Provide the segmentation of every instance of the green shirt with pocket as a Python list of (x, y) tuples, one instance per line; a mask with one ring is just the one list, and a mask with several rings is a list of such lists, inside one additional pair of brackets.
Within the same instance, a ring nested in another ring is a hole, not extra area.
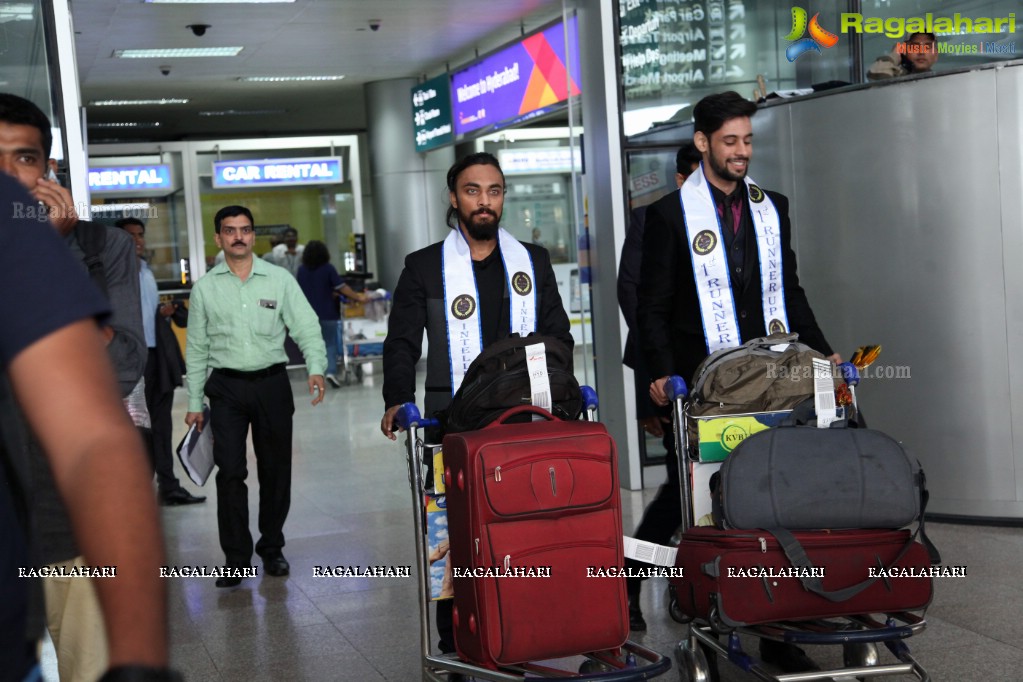
[(324, 375), (326, 351), (319, 320), (294, 277), (285, 269), (254, 257), (250, 275), (244, 282), (223, 263), (217, 265), (195, 283), (190, 294), (186, 350), (186, 364), (190, 412), (202, 412), (204, 388), (209, 370), (217, 368), (245, 371), (258, 371), (288, 361), (283, 343), (288, 331), (303, 353), (309, 375)]

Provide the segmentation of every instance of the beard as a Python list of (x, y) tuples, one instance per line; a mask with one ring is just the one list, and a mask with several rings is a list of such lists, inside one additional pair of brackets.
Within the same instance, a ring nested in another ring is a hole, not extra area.
[(500, 221), (501, 215), (494, 212), (488, 209), (480, 209), (472, 213), (466, 214), (459, 209), (459, 219), (471, 238), (477, 241), (490, 241), (496, 239), (500, 225)]
[[(731, 181), (741, 181), (747, 174), (745, 169), (740, 173), (736, 173), (729, 170), (727, 166), (727, 158), (723, 159), (719, 158), (712, 153), (710, 153), (708, 158), (709, 164), (716, 175), (724, 180)], [(746, 162), (746, 170), (748, 169), (749, 157), (742, 157)]]

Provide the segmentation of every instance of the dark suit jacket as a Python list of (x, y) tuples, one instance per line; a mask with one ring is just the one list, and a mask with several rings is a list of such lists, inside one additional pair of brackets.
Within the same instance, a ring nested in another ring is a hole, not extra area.
[(155, 394), (172, 392), (176, 387), (184, 385), (182, 378), (185, 370), (185, 366), (177, 338), (170, 324), (171, 320), (181, 327), (187, 327), (188, 310), (180, 301), (176, 299), (177, 307), (170, 318), (164, 318), (159, 312), (160, 305), (157, 306), (156, 321), (156, 351), (157, 361)]
[[(383, 355), (384, 378), (383, 395), (386, 407), (414, 401), (416, 383), (415, 366), (421, 356), (424, 329), (429, 338), (424, 399), (425, 415), (447, 407), (451, 399), (451, 375), (448, 348), (442, 269), (442, 241), (406, 256), (404, 269), (394, 291)], [(539, 334), (557, 337), (571, 350), (574, 344), (570, 330), (570, 323), (562, 303), (548, 252), (544, 247), (523, 243), (532, 260), (536, 280), (534, 289), (538, 292), (537, 311), (537, 330)], [(499, 339), (509, 335), (509, 313), (507, 280), (505, 275)]]
[[(671, 374), (678, 374), (690, 383), (699, 364), (708, 354), (702, 323), (691, 257), (687, 242), (679, 193), (672, 192), (649, 206), (646, 215), (637, 320), (643, 352), (652, 378), (656, 379)], [(791, 227), (786, 196), (767, 191), (780, 216), (786, 310), (791, 330), (798, 333), (801, 341), (826, 355), (831, 355), (832, 351), (817, 323), (797, 276), (795, 254), (791, 247)], [(759, 275), (747, 276), (745, 282), (738, 282), (733, 272), (732, 282), (741, 339), (745, 341), (766, 335)], [(758, 253), (753, 229), (746, 229), (745, 273), (759, 273)]]

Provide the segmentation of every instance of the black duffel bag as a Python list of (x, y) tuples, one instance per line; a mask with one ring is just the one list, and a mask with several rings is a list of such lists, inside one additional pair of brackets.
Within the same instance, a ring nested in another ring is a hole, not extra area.
[(933, 559), (939, 555), (924, 533), (924, 516), (928, 495), (924, 473), (918, 462), (907, 454), (900, 443), (880, 431), (846, 427), (837, 422), (827, 429), (805, 426), (782, 426), (754, 434), (742, 441), (720, 468), (719, 498), (715, 500), (715, 523), (721, 528), (754, 528), (798, 530), (880, 528), (901, 528), (917, 522), (921, 541), (926, 545)]
[[(445, 434), (475, 430), (485, 426), (513, 407), (534, 404), (527, 364), (526, 347), (542, 342), (545, 347), (552, 405), (539, 405), (560, 419), (573, 420), (578, 418), (583, 407), (580, 387), (573, 373), (573, 354), (559, 339), (532, 334), (526, 337), (515, 335), (495, 342), (486, 347), (470, 365), (460, 386), (447, 409), (437, 414)], [(530, 415), (521, 415), (521, 421), (529, 421)]]

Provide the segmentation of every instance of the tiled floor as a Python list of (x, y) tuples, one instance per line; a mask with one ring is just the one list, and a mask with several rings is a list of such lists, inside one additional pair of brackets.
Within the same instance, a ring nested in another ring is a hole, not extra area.
[[(210, 579), (189, 578), (169, 579), (173, 664), (193, 682), (251, 680), (334, 680), (362, 682), (418, 680), (418, 624), (415, 578), (313, 578), (314, 565), (376, 565), (409, 566), (414, 564), (409, 493), (403, 447), (384, 439), (378, 428), (382, 407), (378, 375), (366, 377), (366, 384), (330, 390), (322, 405), (310, 408), (303, 380), (292, 380), (296, 398), (293, 495), (285, 552), (292, 569), (289, 578), (258, 577), (233, 590), (217, 590)], [(907, 642), (934, 680), (1023, 680), (1023, 619), (1018, 615), (1023, 601), (1023, 531), (1017, 529), (930, 524), (929, 531), (949, 565), (967, 565), (967, 578), (938, 579), (927, 631)], [(222, 560), (217, 539), (215, 489), (212, 480), (204, 489), (188, 488), (211, 497), (205, 504), (162, 510), (171, 565), (218, 565)], [(685, 630), (666, 615), (664, 580), (649, 581), (641, 601), (650, 629), (635, 640), (669, 655)], [(623, 492), (624, 527), (631, 530), (654, 491)], [(839, 664), (836, 648), (812, 647), (811, 654), (823, 664)], [(257, 498), (253, 463), (250, 467), (250, 505), (254, 534)], [(178, 391), (174, 420), (183, 434), (184, 392)], [(723, 680), (753, 679), (734, 668), (724, 669)], [(51, 653), (46, 652), (45, 679), (56, 680)], [(677, 679), (675, 670), (661, 679)]]

